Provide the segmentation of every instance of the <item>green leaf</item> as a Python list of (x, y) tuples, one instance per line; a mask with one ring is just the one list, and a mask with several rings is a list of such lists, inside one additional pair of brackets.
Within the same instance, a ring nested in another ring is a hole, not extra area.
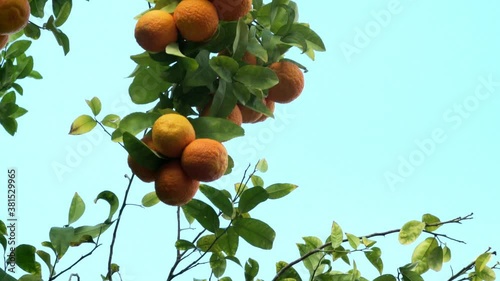
[(443, 249), (439, 246), (431, 250), (427, 257), (427, 262), (429, 266), (429, 268), (437, 272), (437, 271), (441, 271), (444, 260), (443, 255)]
[(227, 56), (217, 56), (210, 59), (209, 63), (212, 68), (220, 77), (220, 78), (229, 83), (232, 82), (232, 78), (234, 74), (238, 71), (239, 67), (238, 62), (232, 58)]
[[(316, 273), (324, 271), (325, 265), (321, 263), (325, 255), (321, 252), (319, 252), (311, 255), (307, 258), (302, 261), (304, 265), (309, 271), (312, 276), (316, 271)], [(304, 243), (296, 243), (299, 250), (300, 256), (303, 256), (321, 247), (322, 243), (321, 239), (316, 237), (310, 236), (308, 237), (303, 237)]]
[(259, 186), (255, 186), (244, 191), (241, 195), (238, 206), (240, 212), (245, 213), (249, 212), (250, 211), (254, 208), (261, 203), (266, 201), (269, 197), (269, 196), (265, 189)]
[(5, 55), (5, 59), (12, 59), (18, 57), (26, 52), (31, 45), (33, 43), (29, 40), (19, 40), (9, 45), (9, 46)]
[(154, 123), (161, 115), (160, 113), (150, 113), (134, 112), (124, 117), (120, 122), (118, 129), (113, 132), (112, 137), (112, 141), (119, 142), (123, 141), (122, 137), (124, 132), (128, 132), (134, 136), (146, 129), (152, 127)]
[(101, 102), (98, 97), (94, 97), (89, 101), (90, 100), (86, 100), (86, 102), (90, 108), (95, 117), (96, 116), (100, 113), (101, 109)]
[[(48, 268), (50, 273), (51, 271), (52, 273), (53, 266), (52, 268), (51, 258), (50, 254), (42, 250), (37, 250), (36, 253), (42, 260)], [(0, 280), (2, 280), (1, 277)]]
[(18, 281), (18, 279), (14, 278), (6, 273), (7, 272), (3, 271), (3, 268), (0, 268), (0, 280), (3, 281)]
[(235, 256), (238, 248), (239, 246), (239, 237), (238, 235), (232, 226), (229, 226), (224, 234), (219, 238), (218, 242), (217, 242), (221, 249), (221, 250), (225, 252), (227, 256)]
[(42, 75), (37, 71), (33, 70), (32, 70), (28, 77), (39, 80), (39, 79), (43, 79)]
[(0, 234), (1, 236), (9, 234), (7, 232), (7, 228), (5, 224), (1, 219), (0, 222)]
[(397, 281), (396, 277), (390, 274), (385, 274), (383, 275), (382, 275), (374, 279), (373, 281)]
[(9, 118), (0, 118), (0, 123), (9, 134), (13, 136), (17, 131), (18, 124), (16, 120), (13, 118), (7, 117)]
[(254, 187), (255, 186), (260, 186), (260, 187), (264, 186), (264, 182), (262, 178), (256, 175), (252, 175), (251, 177), (251, 181)]
[(353, 249), (357, 249), (361, 243), (360, 238), (352, 234), (348, 233), (345, 233), (347, 238), (350, 245)]
[(238, 58), (236, 59), (242, 58), (244, 54), (247, 49), (249, 34), (249, 30), (248, 26), (245, 21), (245, 19), (241, 18), (243, 19), (239, 19), (237, 23), (235, 37), (233, 43), (232, 49), (233, 57)]
[(284, 268), (285, 267), (289, 264), (283, 261), (280, 261), (276, 263), (276, 273), (280, 276), (278, 280), (282, 281), (289, 280), (302, 281), (301, 277), (300, 276), (296, 270), (292, 267), (288, 268), (285, 272), (281, 272)]
[(406, 269), (400, 268), (400, 271), (403, 278), (403, 281), (424, 281), (424, 279), (417, 273), (413, 271)]
[(4, 235), (0, 235), (0, 245), (2, 245), (4, 253), (6, 252), (7, 248), (7, 240), (5, 236)]
[(53, 246), (56, 251), (58, 260), (59, 259), (61, 259), (69, 248), (70, 244), (74, 239), (75, 235), (75, 229), (72, 227), (67, 227), (63, 228), (59, 227), (52, 227), (50, 230), (49, 234), (50, 240)]
[(73, 246), (77, 246), (81, 244), (82, 243), (94, 243), (92, 238), (96, 238), (98, 237), (108, 229), (112, 224), (110, 223), (102, 223), (92, 226), (82, 226), (75, 228), (74, 233), (74, 237), (69, 245)]
[(451, 249), (446, 246), (444, 246), (443, 249), (443, 262), (449, 262), (451, 259)]
[(418, 265), (414, 269), (414, 271), (420, 274), (425, 273), (430, 268), (428, 263), (428, 259), (430, 254), (433, 250), (439, 246), (437, 239), (433, 237), (428, 237), (418, 245), (414, 250), (411, 261)]
[(221, 250), (216, 240), (218, 238), (213, 234), (208, 234), (210, 235), (205, 235), (199, 238), (196, 243), (197, 248), (204, 252), (221, 252)]
[(110, 222), (113, 216), (118, 209), (119, 205), (119, 200), (118, 198), (113, 192), (109, 191), (101, 191), (95, 199), (93, 203), (97, 203), (98, 200), (101, 199), (109, 203), (110, 207), (110, 209), (108, 217), (106, 221), (108, 223)]
[(153, 191), (148, 193), (143, 197), (141, 202), (144, 207), (151, 207), (159, 203), (160, 201), (155, 191)]
[(161, 158), (157, 153), (149, 148), (145, 143), (138, 139), (133, 135), (127, 132), (123, 132), (123, 140), (124, 146), (127, 151), (132, 158), (140, 165), (146, 168), (154, 171), (158, 169), (162, 165), (165, 163), (165, 159)]
[(332, 224), (330, 239), (331, 239), (332, 248), (334, 249), (338, 247), (342, 244), (343, 240), (343, 232), (340, 226), (334, 221)]
[(41, 267), (39, 263), (35, 259), (35, 255), (36, 249), (33, 245), (22, 244), (17, 246), (15, 250), (16, 264), (24, 271), (32, 274), (41, 275)]
[(258, 89), (263, 90), (268, 89), (278, 84), (279, 80), (275, 72), (272, 70), (266, 67), (251, 65), (247, 65), (240, 68), (236, 73), (233, 79), (245, 85), (251, 89)]
[(219, 118), (213, 117), (201, 117), (194, 119), (189, 119), (194, 128), (196, 132), (196, 138), (210, 138), (216, 140), (220, 142), (224, 142), (237, 137), (243, 136), (244, 132), (243, 128), (226, 119)]
[(28, 22), (24, 29), (24, 34), (28, 37), (36, 40), (40, 38), (41, 34), (41, 32), (40, 27), (30, 22)]
[(263, 173), (267, 172), (268, 168), (268, 163), (266, 159), (260, 159), (257, 164), (256, 166), (256, 170)]
[(207, 185), (203, 184), (201, 184), (199, 188), (200, 191), (218, 208), (226, 215), (231, 218), (233, 214), (233, 205), (227, 196), (221, 191), (217, 189)]
[(489, 267), (484, 267), (482, 271), (478, 272), (477, 273), (477, 277), (481, 278), (481, 280), (488, 281), (492, 281), (496, 280), (496, 275), (494, 271)]
[(46, 28), (52, 32), (57, 42), (63, 49), (65, 55), (67, 55), (68, 54), (70, 50), (70, 46), (69, 39), (66, 34), (65, 34), (59, 29), (57, 27), (55, 23), (54, 16), (50, 16), (45, 25)]
[(440, 219), (437, 217), (431, 214), (424, 214), (422, 217), (422, 223), (423, 221), (426, 225), (425, 230), (433, 232), (431, 231), (433, 231), (437, 230), (440, 226), (441, 225), (435, 226), (427, 226), (430, 224), (435, 224), (440, 223)]
[(279, 184), (274, 184), (267, 187), (266, 190), (269, 195), (269, 199), (278, 199), (283, 197), (289, 194), (299, 186), (292, 184), (281, 183), (277, 183)]
[(39, 18), (43, 18), (44, 16), (44, 8), (47, 1), (48, 0), (31, 0), (33, 1), (29, 1), (32, 15)]
[(247, 281), (253, 281), (254, 279), (257, 275), (259, 271), (259, 265), (257, 261), (251, 258), (249, 258), (245, 264), (245, 273), (244, 271), (245, 279)]
[(185, 251), (187, 250), (196, 248), (196, 246), (191, 242), (186, 240), (180, 239), (175, 242), (175, 246), (177, 250), (181, 251)]
[(160, 93), (164, 92), (169, 88), (171, 84), (163, 79), (162, 78), (162, 73), (166, 68), (158, 64), (156, 64), (144, 68), (140, 70), (135, 76), (132, 82), (129, 87), (129, 95), (132, 101), (136, 104), (147, 104), (155, 101), (159, 98)]
[(490, 261), (492, 254), (488, 252), (482, 254), (476, 259), (475, 264), (475, 268), (476, 272), (480, 272), (486, 267), (488, 262)]
[(72, 124), (69, 133), (71, 135), (79, 135), (84, 134), (92, 130), (97, 124), (97, 122), (91, 116), (87, 115), (82, 115), (78, 117), (77, 117), (73, 123)]
[(252, 218), (238, 218), (233, 222), (233, 226), (237, 234), (250, 244), (256, 247), (263, 249), (271, 249), (276, 235), (275, 231), (271, 227), (265, 223), (259, 220)]
[(72, 224), (72, 223), (77, 221), (83, 214), (85, 210), (85, 204), (84, 202), (77, 192), (75, 192), (70, 207), (68, 217), (68, 225)]
[(26, 274), (22, 276), (17, 280), (20, 281), (43, 281), (43, 280), (40, 275)]
[(382, 274), (383, 270), (383, 262), (381, 258), (382, 253), (380, 248), (377, 247), (373, 247), (370, 251), (366, 251), (364, 252), (366, 257), (373, 266), (378, 270), (379, 274)]
[(215, 233), (219, 228), (220, 223), (217, 214), (213, 208), (204, 202), (197, 199), (193, 199), (182, 207), (183, 210), (197, 220), (204, 228), (213, 233)]
[[(71, 12), (72, 6), (71, 0), (53, 0), (53, 7), (54, 15), (56, 15), (55, 26), (59, 27), (61, 26), (65, 23), (69, 16)], [(61, 4), (62, 1), (62, 6)]]
[(102, 119), (101, 123), (105, 126), (115, 129), (118, 128), (120, 122), (120, 118), (118, 115), (112, 114), (108, 114)]
[(224, 273), (226, 269), (227, 264), (226, 260), (222, 254), (220, 253), (212, 253), (209, 260), (210, 267), (215, 277), (221, 277)]
[(420, 235), (424, 229), (425, 227), (425, 223), (419, 221), (413, 220), (404, 224), (399, 233), (398, 238), (398, 239), (401, 244), (406, 245), (413, 243)]
[(363, 236), (361, 240), (362, 240), (363, 245), (368, 248), (372, 247), (375, 243), (376, 245), (376, 241), (372, 240), (369, 239), (364, 236)]

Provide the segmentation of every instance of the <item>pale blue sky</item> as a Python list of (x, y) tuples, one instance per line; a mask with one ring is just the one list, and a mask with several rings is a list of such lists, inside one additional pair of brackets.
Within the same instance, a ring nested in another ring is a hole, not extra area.
[[(276, 106), (276, 119), (245, 127), (246, 137), (230, 141), (226, 147), (238, 165), (232, 175), (222, 179), (213, 186), (229, 188), (241, 178), (243, 168), (261, 158), (268, 159), (270, 170), (263, 177), (266, 183), (289, 182), (300, 186), (288, 198), (264, 203), (252, 215), (269, 223), (278, 232), (273, 251), (249, 250), (242, 241), (239, 255), (242, 261), (252, 257), (261, 263), (260, 279), (271, 280), (277, 260), (291, 261), (299, 256), (295, 244), (304, 236), (327, 237), (333, 219), (347, 232), (360, 235), (397, 228), (429, 211), (444, 220), (474, 212), (474, 220), (440, 229), (456, 239), (468, 241), (467, 245), (448, 242), (454, 256), (450, 264), (455, 272), (489, 247), (500, 250), (498, 217), (500, 140), (500, 76), (499, 3), (495, 1), (412, 1), (408, 0), (338, 1), (297, 0), (301, 21), (306, 22), (323, 38), (328, 52), (318, 54), (314, 62), (294, 51), (291, 57), (308, 67), (304, 93), (291, 104)], [(121, 199), (127, 183), (122, 175), (129, 172), (124, 149), (111, 142), (98, 128), (91, 135), (71, 136), (67, 134), (71, 123), (78, 115), (91, 113), (84, 101), (98, 95), (104, 105), (102, 115), (113, 113), (123, 116), (133, 111), (148, 109), (131, 104), (127, 92), (131, 79), (124, 78), (135, 68), (128, 56), (143, 52), (133, 39), (134, 17), (148, 7), (145, 1), (130, 1), (126, 5), (116, 0), (104, 2), (74, 1), (73, 13), (63, 28), (71, 40), (71, 52), (65, 57), (48, 31), (28, 51), (35, 59), (35, 67), (44, 77), (43, 81), (27, 80), (21, 82), (26, 92), (17, 101), (30, 112), (19, 120), (19, 130), (14, 139), (2, 131), (0, 147), (2, 178), (5, 183), (7, 167), (17, 167), (19, 179), (19, 225), (18, 242), (39, 246), (41, 241), (48, 240), (49, 227), (66, 225), (68, 208), (75, 190), (87, 202), (87, 212), (76, 225), (97, 223), (108, 214), (105, 202), (92, 203), (99, 191), (107, 189), (114, 191)], [(159, 205), (147, 210), (130, 206), (125, 210), (115, 253), (115, 262), (121, 265), (123, 280), (164, 280), (174, 258), (175, 224), (175, 208)], [(396, 235), (379, 238), (387, 273), (395, 273), (396, 267), (410, 261), (412, 246), (399, 246)], [(110, 232), (100, 239), (105, 244), (71, 273), (78, 272), (84, 280), (97, 280), (98, 274), (105, 273)], [(153, 185), (135, 182), (130, 195), (130, 203), (139, 203), (144, 194), (153, 190)], [(89, 246), (70, 251), (59, 266), (60, 270), (87, 251)], [(441, 280), (450, 275), (450, 267), (446, 264), (440, 273), (429, 273), (429, 280)], [(207, 267), (178, 279), (208, 278)], [(361, 271), (367, 278), (374, 278), (377, 272), (370, 266), (362, 266)], [(242, 280), (242, 271), (231, 265), (230, 269), (234, 280)], [(364, 257), (358, 253), (351, 258), (364, 265)]]

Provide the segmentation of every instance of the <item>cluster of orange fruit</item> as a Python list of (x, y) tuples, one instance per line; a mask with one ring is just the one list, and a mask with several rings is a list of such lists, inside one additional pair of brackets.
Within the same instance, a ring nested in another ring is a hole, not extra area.
[(24, 28), (27, 24), (29, 20), (30, 12), (31, 12), (29, 2), (28, 0), (0, 0), (0, 49), (4, 47), (7, 43), (9, 39), (9, 35), (15, 33)]
[[(143, 14), (138, 20), (135, 27), (135, 38), (139, 45), (148, 52), (163, 52), (169, 44), (177, 42), (179, 39), (194, 42), (207, 42), (216, 32), (220, 21), (235, 21), (247, 15), (252, 9), (252, 0), (182, 0), (171, 14), (163, 10), (150, 10)], [(275, 108), (275, 103), (288, 103), (296, 99), (301, 93), (304, 87), (304, 77), (302, 72), (296, 64), (286, 61), (279, 61), (268, 65), (278, 76), (279, 84), (269, 89), (268, 95), (264, 98), (263, 102), (272, 114)], [(238, 125), (245, 123), (256, 123), (266, 120), (267, 116), (253, 110), (239, 103), (227, 118)], [(243, 62), (252, 65), (257, 65), (257, 57), (247, 51), (242, 58)], [(208, 114), (208, 109), (200, 110), (200, 117)], [(223, 50), (218, 55), (228, 55), (227, 51)]]
[(149, 135), (145, 136), (142, 140), (150, 149), (165, 157), (165, 162), (156, 170), (151, 170), (139, 164), (129, 154), (128, 164), (134, 174), (145, 182), (155, 182), (155, 189), (157, 196), (163, 203), (174, 206), (180, 206), (185, 204), (193, 198), (199, 187), (200, 181), (207, 182), (216, 180), (223, 176), (228, 166), (228, 153), (223, 144), (213, 139), (201, 138), (196, 139), (195, 130), (187, 118), (177, 113), (169, 113), (163, 115), (156, 120)]

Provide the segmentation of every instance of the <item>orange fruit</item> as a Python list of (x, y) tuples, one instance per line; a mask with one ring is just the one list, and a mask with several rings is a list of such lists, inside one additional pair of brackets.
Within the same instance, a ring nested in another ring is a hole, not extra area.
[(228, 154), (226, 149), (223, 144), (215, 140), (206, 138), (203, 138), (195, 140), (188, 145), (183, 152), (181, 158), (181, 164), (183, 169), (189, 177), (193, 178), (200, 181), (208, 182), (216, 180), (223, 176), (228, 166)]
[(195, 139), (195, 130), (187, 118), (177, 113), (170, 113), (160, 116), (154, 123), (152, 129), (152, 138), (154, 146), (157, 151), (165, 156), (173, 158), (180, 157), (184, 148)]
[(279, 80), (278, 84), (269, 89), (269, 92), (267, 98), (274, 101), (278, 103), (288, 103), (296, 99), (301, 93), (304, 87), (304, 76), (302, 72), (299, 67), (295, 64), (291, 62), (284, 61), (272, 63), (269, 67), (277, 74)]
[(247, 14), (252, 8), (252, 0), (214, 0), (212, 1), (217, 11), (220, 20), (227, 21), (234, 21), (238, 20)]
[[(241, 126), (242, 122), (242, 114), (239, 107), (237, 106), (234, 107), (234, 108), (226, 118), (227, 119), (231, 121), (237, 125)], [(200, 116), (208, 116), (210, 109), (210, 104), (209, 104), (200, 112)]]
[(203, 42), (211, 38), (217, 30), (219, 21), (216, 9), (215, 8), (212, 3), (207, 0), (182, 0), (174, 10), (174, 18), (177, 28), (184, 39), (194, 42)]
[[(275, 107), (275, 102), (266, 98), (265, 100), (264, 98), (264, 102), (267, 108), (273, 113), (274, 113)], [(260, 122), (264, 121), (269, 117), (266, 115), (262, 114), (262, 116), (255, 122)]]
[(165, 204), (173, 206), (181, 206), (189, 202), (195, 195), (199, 188), (199, 181), (196, 180), (190, 177), (184, 172), (178, 159), (173, 159), (159, 168), (155, 182), (155, 191), (158, 198)]
[[(137, 162), (129, 155), (128, 156), (127, 161), (128, 165), (132, 171), (138, 178), (144, 182), (152, 182), (155, 180), (156, 176), (156, 172), (155, 170), (151, 170), (143, 166), (142, 166)], [(142, 143), (143, 141), (150, 149), (155, 150), (151, 135), (148, 135), (141, 139)]]
[(151, 10), (142, 15), (137, 22), (135, 28), (135, 32), (134, 34), (137, 42), (144, 50), (152, 52), (160, 52), (165, 51), (165, 48), (170, 44), (177, 41), (178, 37), (178, 32), (175, 25), (173, 17), (170, 13), (162, 10)]
[(263, 114), (259, 112), (254, 111), (254, 110), (244, 106), (245, 105), (238, 104), (238, 106), (241, 112), (242, 116), (242, 123), (253, 123), (260, 119), (261, 118)]
[(6, 45), (7, 44), (9, 39), (9, 35), (0, 35), (0, 49), (3, 49)]
[(30, 6), (28, 0), (0, 0), (0, 34), (4, 35), (14, 33), (24, 28), (27, 24), (29, 20), (30, 14)]

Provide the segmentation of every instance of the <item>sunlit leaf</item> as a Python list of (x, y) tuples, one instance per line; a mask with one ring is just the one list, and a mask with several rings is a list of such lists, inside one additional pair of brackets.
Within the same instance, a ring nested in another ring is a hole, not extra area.
[(476, 259), (475, 264), (475, 268), (476, 272), (480, 272), (485, 268), (487, 264), (490, 260), (492, 255), (490, 252), (487, 252), (482, 254)]
[(360, 238), (352, 234), (348, 233), (345, 233), (346, 236), (350, 245), (353, 249), (357, 249), (358, 247), (361, 243)]
[(118, 128), (120, 122), (120, 118), (118, 115), (112, 114), (108, 114), (102, 119), (101, 123), (105, 126), (115, 129)]
[(83, 214), (85, 210), (85, 204), (84, 202), (77, 192), (75, 192), (70, 207), (68, 217), (68, 225), (72, 224), (72, 223), (77, 221)]
[(406, 245), (413, 243), (420, 235), (424, 229), (425, 227), (425, 223), (419, 221), (413, 220), (404, 224), (399, 233), (398, 238), (398, 239), (401, 244)]
[(100, 113), (102, 105), (100, 99), (96, 97), (94, 97), (90, 100), (86, 100), (86, 102), (90, 108), (95, 117), (96, 116)]
[(334, 249), (340, 246), (343, 241), (343, 232), (339, 224), (334, 221), (332, 224), (331, 233), (330, 235), (331, 239), (331, 244), (333, 249)]
[(267, 187), (266, 190), (269, 195), (269, 199), (278, 199), (283, 197), (287, 195), (297, 188), (298, 186), (293, 184), (281, 183), (276, 183), (278, 184), (273, 184)]
[(152, 191), (143, 196), (142, 200), (141, 202), (144, 207), (151, 207), (159, 203), (160, 201), (155, 191)]
[(73, 123), (72, 124), (69, 133), (71, 135), (79, 135), (84, 134), (92, 130), (97, 124), (97, 122), (91, 116), (87, 115), (82, 115), (78, 117), (77, 117)]
[(437, 217), (431, 214), (424, 214), (422, 217), (422, 223), (423, 221), (426, 225), (425, 230), (429, 231), (433, 231), (437, 230), (440, 226), (439, 225), (435, 226), (427, 226), (430, 225), (440, 223), (440, 219)]

